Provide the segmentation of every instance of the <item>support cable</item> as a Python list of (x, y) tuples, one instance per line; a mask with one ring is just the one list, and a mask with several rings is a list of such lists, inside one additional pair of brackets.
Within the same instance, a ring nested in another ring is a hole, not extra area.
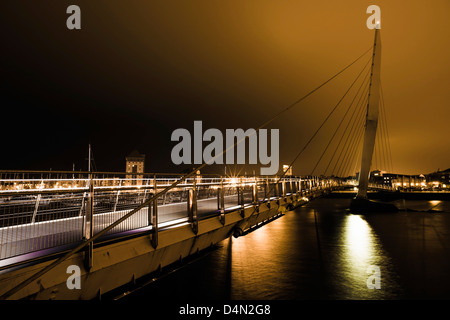
[(363, 103), (361, 106), (359, 117), (358, 116), (356, 123), (355, 121), (356, 126), (354, 127), (354, 131), (350, 133), (349, 138), (350, 136), (350, 141), (346, 146), (342, 161), (339, 162), (339, 167), (337, 171), (337, 175), (341, 175), (346, 170), (350, 156), (354, 149), (354, 146), (358, 136), (362, 133), (360, 133), (364, 128), (365, 110), (365, 106), (368, 99), (368, 97), (367, 96)]
[[(356, 119), (357, 118), (357, 114), (360, 114), (356, 112), (360, 108), (362, 108), (361, 104), (361, 100), (364, 96), (366, 91), (367, 92), (368, 92), (369, 82), (368, 80), (367, 82), (364, 89), (357, 102), (350, 118), (345, 128), (330, 160), (324, 172), (325, 175), (333, 161), (336, 154), (339, 149), (344, 138), (345, 137), (350, 124), (352, 124), (352, 129), (355, 123), (353, 120), (356, 115)], [(345, 144), (344, 144), (339, 155), (339, 159), (340, 159), (342, 152), (342, 151), (345, 146)], [(333, 170), (332, 173), (334, 172)]]
[(270, 119), (262, 124), (258, 129), (265, 127), (267, 125), (272, 122), (282, 114), (289, 110), (315, 92), (322, 87), (335, 78), (359, 60), (370, 51), (373, 47), (371, 47), (351, 63), (320, 85), (311, 91), (301, 98), (297, 100)]
[[(359, 101), (363, 102), (360, 104), (358, 112), (356, 117), (352, 124), (352, 125), (341, 150), (339, 156), (336, 161), (332, 171), (332, 174), (337, 174), (341, 171), (342, 165), (344, 161), (342, 161), (341, 160), (341, 156), (343, 160), (344, 160), (348, 151), (349, 147), (349, 138), (351, 142), (352, 140), (353, 142), (353, 137), (361, 120), (358, 119), (365, 117), (364, 116), (365, 106), (367, 99), (369, 88), (369, 83), (367, 86), (366, 92), (362, 97), (366, 96), (365, 97), (365, 99)], [(337, 170), (336, 169), (338, 165), (339, 163), (339, 166)]]
[(391, 150), (390, 137), (388, 129), (388, 125), (386, 111), (382, 86), (380, 83), (381, 99), (381, 108), (384, 122), (386, 137), (387, 150), (388, 149), (390, 171), (393, 172), (392, 155)]
[[(311, 172), (311, 176), (312, 175), (319, 164), (330, 145), (333, 141), (344, 120), (351, 108), (359, 92), (363, 85), (366, 78), (369, 74), (367, 71), (366, 77), (363, 80), (358, 90), (342, 118), (332, 136), (323, 152), (319, 158)], [(342, 101), (345, 97), (346, 97), (348, 93), (359, 78), (363, 72), (369, 64), (371, 60), (371, 58), (363, 68), (354, 81), (347, 90), (337, 104), (338, 106)]]
[(364, 121), (364, 117), (363, 119), (360, 123), (359, 129), (356, 134), (354, 139), (352, 142), (349, 153), (348, 153), (341, 173), (341, 177), (342, 176), (348, 175), (349, 172), (355, 157), (355, 156), (359, 156), (357, 154), (357, 149), (358, 151), (361, 141), (361, 140), (364, 135), (364, 127), (365, 129)]

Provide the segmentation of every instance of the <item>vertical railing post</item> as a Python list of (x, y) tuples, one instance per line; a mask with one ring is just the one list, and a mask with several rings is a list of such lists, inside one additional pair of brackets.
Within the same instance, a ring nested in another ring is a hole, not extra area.
[(269, 190), (270, 190), (270, 186), (269, 179), (268, 177), (264, 178), (267, 180), (265, 180), (264, 189), (264, 193), (265, 199), (263, 200), (268, 200), (267, 202), (270, 206), (270, 194), (268, 194)]
[[(94, 200), (94, 186), (93, 177), (92, 173), (89, 173), (89, 178), (88, 182), (89, 186), (88, 198), (87, 203), (85, 217), (85, 226), (84, 228), (85, 232), (84, 236), (85, 240), (89, 240), (93, 235), (93, 220), (94, 210), (93, 206)], [(92, 268), (93, 264), (93, 242), (91, 241), (87, 246), (85, 250), (85, 267), (88, 271)]]
[(302, 196), (303, 196), (302, 191), (302, 180), (300, 175), (298, 182), (298, 187), (299, 195)]
[(267, 200), (266, 204), (269, 209), (270, 209), (270, 197), (271, 199), (270, 192), (270, 186), (269, 177), (265, 177), (264, 188), (264, 197), (263, 201)]
[(290, 191), (289, 189), (290, 193), (291, 197), (292, 197), (294, 193), (293, 191), (293, 187), (292, 176), (290, 176), (289, 179), (289, 185)]
[(252, 186), (252, 196), (253, 204), (258, 204), (258, 186), (257, 181), (255, 176), (255, 180), (253, 185)]
[[(158, 245), (158, 198), (156, 198), (148, 204), (148, 216), (149, 224), (152, 228), (151, 233), (151, 244), (154, 249), (156, 249)], [(154, 185), (154, 193), (156, 196), (157, 192), (157, 183), (156, 176), (155, 174), (153, 183)]]
[(275, 186), (274, 190), (275, 196), (278, 200), (280, 194), (279, 191), (279, 182), (277, 176), (275, 178)]
[(254, 208), (256, 212), (259, 212), (259, 208), (258, 193), (258, 185), (256, 177), (254, 179), (254, 183), (252, 186), (252, 200)]
[(240, 207), (240, 213), (241, 217), (245, 218), (244, 207), (244, 186), (242, 181), (242, 177), (239, 178), (239, 179), (238, 204)]
[(297, 192), (296, 183), (297, 178), (295, 176), (293, 179), (291, 175), (290, 182), (290, 187), (291, 195), (291, 199), (294, 200), (294, 196), (297, 196)]
[(222, 225), (225, 225), (225, 208), (224, 201), (225, 191), (223, 181), (223, 177), (221, 177), (221, 181), (220, 188), (218, 188), (218, 210), (220, 210), (220, 221)]
[(187, 206), (188, 204), (188, 220), (195, 235), (197, 235), (198, 231), (198, 227), (197, 206), (197, 198), (196, 185), (196, 181), (197, 177), (195, 176), (193, 180), (193, 187), (189, 190)]
[(217, 210), (221, 211), (221, 191), (223, 187), (223, 184), (221, 180), (219, 187), (218, 185), (216, 194), (217, 198)]

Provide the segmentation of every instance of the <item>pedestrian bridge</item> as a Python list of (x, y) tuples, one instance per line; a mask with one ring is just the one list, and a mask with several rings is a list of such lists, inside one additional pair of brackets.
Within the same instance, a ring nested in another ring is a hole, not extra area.
[[(91, 299), (220, 242), (231, 235), (238, 236), (258, 225), (339, 186), (340, 181), (310, 176), (306, 177), (283, 176), (285, 177), (195, 175), (174, 186), (181, 176), (170, 174), (143, 174), (75, 172), (3, 172), (0, 182), (0, 293), (3, 299), (33, 298), (38, 299)], [(68, 276), (67, 269), (71, 265), (80, 266), (82, 289), (69, 289), (66, 284)]]

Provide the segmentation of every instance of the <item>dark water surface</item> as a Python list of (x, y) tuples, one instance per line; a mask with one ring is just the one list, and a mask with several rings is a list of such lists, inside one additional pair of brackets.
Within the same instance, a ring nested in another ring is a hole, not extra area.
[[(450, 298), (450, 201), (395, 201), (397, 207), (409, 209), (393, 214), (380, 213), (367, 216), (349, 214), (348, 210), (350, 199), (333, 199), (321, 198), (286, 214), (243, 237), (226, 239), (216, 248), (190, 264), (129, 295), (126, 299), (240, 299), (373, 299)], [(369, 266), (377, 266), (380, 271), (380, 289), (368, 289), (367, 282), (373, 271)], [(435, 212), (425, 212), (431, 208)]]

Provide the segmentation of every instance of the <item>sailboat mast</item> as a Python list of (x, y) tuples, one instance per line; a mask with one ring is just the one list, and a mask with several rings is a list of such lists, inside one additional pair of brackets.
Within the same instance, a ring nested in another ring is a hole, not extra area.
[(375, 27), (375, 36), (373, 50), (371, 73), (369, 88), (369, 93), (366, 117), (365, 129), (363, 147), (361, 162), (361, 167), (359, 177), (359, 184), (357, 198), (367, 198), (367, 194), (370, 171), (374, 148), (377, 128), (380, 98), (380, 78), (381, 56), (381, 48), (380, 29)]

